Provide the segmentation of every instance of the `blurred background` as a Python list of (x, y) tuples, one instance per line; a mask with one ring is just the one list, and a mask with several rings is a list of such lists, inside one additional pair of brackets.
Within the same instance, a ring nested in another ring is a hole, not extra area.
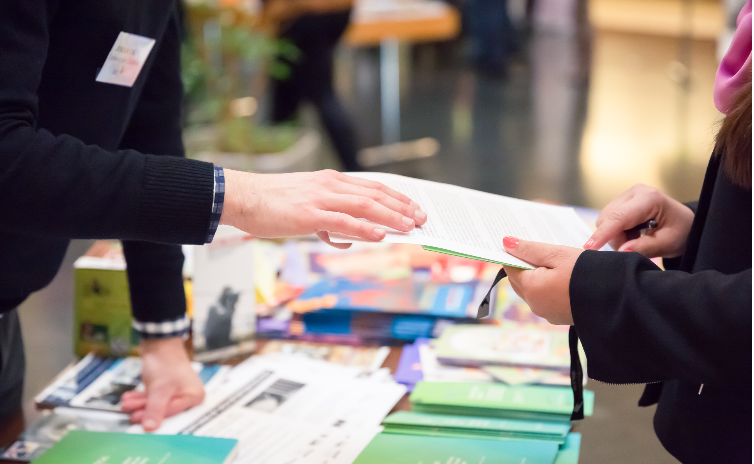
[[(443, 182), (509, 196), (599, 208), (636, 182), (656, 186), (683, 202), (697, 198), (720, 116), (712, 101), (712, 87), (719, 59), (724, 52), (744, 0), (354, 0), (300, 0), (293, 9), (289, 0), (193, 0), (185, 3), (186, 37), (183, 60), (183, 76), (186, 92), (185, 139), (188, 155), (227, 167), (262, 172), (286, 172), (327, 168), (376, 170)], [(577, 427), (583, 434), (582, 463), (675, 462), (661, 447), (651, 428), (652, 409), (635, 407), (643, 386), (607, 386), (591, 380), (588, 387), (596, 392), (595, 415)], [(73, 263), (92, 243), (74, 240), (58, 276), (49, 287), (28, 299), (20, 310), (28, 359), (26, 396), (28, 400), (72, 360)]]

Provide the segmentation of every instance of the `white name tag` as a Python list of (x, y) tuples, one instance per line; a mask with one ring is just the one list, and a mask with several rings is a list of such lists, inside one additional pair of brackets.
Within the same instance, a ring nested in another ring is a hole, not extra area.
[(145, 62), (155, 43), (155, 39), (140, 36), (124, 32), (120, 32), (102, 68), (97, 76), (96, 81), (118, 85), (132, 87), (136, 80)]

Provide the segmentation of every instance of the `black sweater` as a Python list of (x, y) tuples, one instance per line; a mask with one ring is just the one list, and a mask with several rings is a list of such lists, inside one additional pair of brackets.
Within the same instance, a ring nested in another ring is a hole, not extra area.
[[(173, 0), (11, 0), (0, 2), (0, 312), (15, 307), (31, 293), (43, 287), (56, 275), (70, 238), (123, 238), (134, 316), (141, 321), (158, 321), (179, 318), (185, 310), (181, 273), (183, 258), (178, 244), (203, 244), (209, 227), (213, 190), (213, 165), (183, 158), (180, 122), (181, 101), (179, 4)], [(94, 81), (120, 31), (157, 39), (155, 44), (133, 88)]]
[(751, 463), (752, 437), (751, 411), (752, 323), (752, 191), (734, 185), (722, 171), (718, 158), (710, 162), (684, 256), (680, 259), (665, 260), (666, 271), (662, 271), (649, 260), (636, 253), (586, 251), (578, 258), (569, 287), (574, 321), (588, 360), (588, 373), (591, 378), (608, 383), (648, 383), (639, 405), (659, 403), (654, 420), (655, 431), (667, 450), (683, 463)]

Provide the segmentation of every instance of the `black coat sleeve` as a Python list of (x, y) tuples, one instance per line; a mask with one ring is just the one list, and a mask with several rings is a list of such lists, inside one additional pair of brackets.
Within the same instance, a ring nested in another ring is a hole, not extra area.
[(213, 168), (211, 164), (183, 158), (147, 155), (134, 150), (108, 151), (66, 135), (57, 136), (37, 126), (38, 108), (36, 91), (40, 82), (49, 42), (49, 28), (58, 3), (54, 0), (0, 1), (0, 143), (0, 228), (12, 232), (63, 238), (113, 238), (174, 243), (203, 243), (210, 223), (213, 189)]
[[(180, 157), (185, 156), (181, 135), (181, 110), (183, 91), (180, 74), (180, 23), (175, 13), (156, 52), (157, 56), (121, 144), (122, 148), (161, 155)], [(179, 319), (186, 313), (186, 302), (182, 278), (183, 254), (179, 245), (164, 244), (140, 241), (123, 240), (123, 244), (130, 290), (133, 316), (138, 322), (160, 322)], [(142, 332), (142, 336), (156, 335)]]
[(751, 388), (751, 342), (752, 275), (751, 268), (736, 274), (726, 275), (716, 271), (689, 273), (678, 271), (662, 271), (648, 259), (636, 253), (584, 251), (574, 267), (570, 285), (570, 298), (574, 322), (587, 357), (589, 377), (611, 383), (645, 383), (674, 379), (682, 379), (693, 383), (720, 384)]

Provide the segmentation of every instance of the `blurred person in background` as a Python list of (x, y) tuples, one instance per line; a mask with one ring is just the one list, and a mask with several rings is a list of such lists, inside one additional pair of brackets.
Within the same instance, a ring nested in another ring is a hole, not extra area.
[[(647, 383), (639, 406), (657, 405), (653, 426), (663, 446), (682, 463), (752, 463), (752, 143), (751, 58), (752, 42), (751, 0), (738, 15), (738, 28), (717, 72), (713, 94), (716, 106), (725, 116), (716, 137), (716, 142), (698, 202), (685, 205), (650, 187), (637, 185), (620, 195), (601, 212), (595, 232), (583, 249), (548, 245), (506, 237), (503, 243), (507, 252), (537, 267), (534, 271), (505, 267), (514, 291), (528, 302), (534, 312), (552, 323), (574, 325), (588, 359), (589, 377), (612, 384)], [(644, 236), (630, 240), (624, 232), (653, 218), (659, 227)], [(653, 257), (663, 257), (664, 272), (649, 259)], [(597, 251), (608, 242), (617, 252)]]
[[(219, 223), (231, 225), (257, 237), (279, 237), (316, 233), (328, 243), (328, 230), (380, 241), (386, 233), (377, 223), (406, 232), (427, 219), (412, 200), (380, 184), (331, 171), (270, 175), (237, 172), (184, 157), (181, 123), (182, 86), (180, 73), (181, 5), (178, 0), (113, 2), (26, 0), (0, 2), (0, 251), (0, 425), (20, 411), (24, 380), (25, 360), (17, 307), (32, 293), (46, 286), (54, 278), (71, 239), (122, 239), (136, 330), (141, 334), (142, 376), (147, 391), (124, 394), (121, 406), (148, 431), (156, 429), (166, 415), (173, 415), (201, 402), (205, 391), (192, 367), (182, 341), (189, 327), (182, 277), (183, 256), (179, 244), (210, 244)], [(374, 225), (355, 219), (368, 217)]]
[(300, 52), (297, 59), (277, 58), (288, 66), (291, 74), (285, 79), (273, 79), (271, 119), (275, 123), (283, 123), (294, 119), (301, 104), (308, 100), (315, 106), (346, 172), (363, 170), (357, 160), (358, 145), (355, 130), (345, 109), (336, 95), (333, 83), (334, 51), (349, 23), (353, 0), (264, 0), (261, 18), (261, 27), (282, 39), (289, 40)]
[(517, 38), (508, 11), (508, 0), (470, 0), (467, 7), (469, 32), (472, 42), (472, 49), (471, 54), (474, 65), (484, 75), (497, 78), (505, 78), (508, 73), (508, 66), (511, 56), (518, 51)]

